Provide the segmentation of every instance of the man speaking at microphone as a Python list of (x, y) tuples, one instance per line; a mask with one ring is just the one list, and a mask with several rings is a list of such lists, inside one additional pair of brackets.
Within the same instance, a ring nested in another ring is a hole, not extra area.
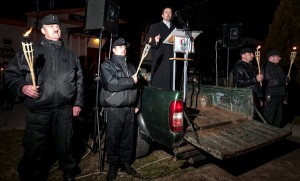
[(164, 44), (163, 42), (168, 36), (175, 28), (171, 21), (172, 17), (172, 8), (168, 7), (165, 7), (162, 12), (161, 18), (163, 19), (159, 22), (150, 25), (146, 38), (146, 44), (150, 38), (155, 41), (150, 41), (151, 51), (151, 86), (154, 87), (161, 88), (167, 90), (171, 90), (172, 84), (171, 86), (172, 70), (173, 61), (168, 60), (173, 54), (173, 45), (169, 44)]

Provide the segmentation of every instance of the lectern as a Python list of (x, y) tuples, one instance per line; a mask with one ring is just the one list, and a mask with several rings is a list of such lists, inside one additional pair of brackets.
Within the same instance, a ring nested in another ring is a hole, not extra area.
[[(184, 61), (183, 72), (183, 100), (185, 103), (186, 97), (187, 77), (187, 71), (188, 61), (190, 61), (193, 59), (189, 58), (189, 53), (194, 53), (194, 40), (198, 35), (202, 33), (202, 31), (185, 31), (182, 29), (177, 29), (175, 28), (168, 36), (164, 41), (163, 43), (167, 44), (171, 44), (173, 45), (173, 49), (174, 57), (170, 58), (170, 60), (174, 61), (173, 65), (172, 86), (172, 90), (175, 90), (176, 74), (176, 61)], [(184, 58), (177, 58), (177, 53), (179, 53), (184, 54)]]

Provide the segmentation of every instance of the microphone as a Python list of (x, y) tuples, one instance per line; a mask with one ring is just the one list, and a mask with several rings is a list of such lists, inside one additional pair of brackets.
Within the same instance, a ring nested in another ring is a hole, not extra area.
[(174, 11), (176, 12), (173, 14), (171, 19), (173, 19), (178, 16), (178, 11)]

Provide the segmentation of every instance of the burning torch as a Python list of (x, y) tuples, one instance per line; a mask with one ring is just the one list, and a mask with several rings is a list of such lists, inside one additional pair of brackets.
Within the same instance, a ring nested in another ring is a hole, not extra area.
[(33, 64), (34, 66), (34, 59), (32, 43), (29, 38), (29, 34), (30, 34), (32, 30), (32, 26), (23, 36), (23, 40), (22, 45), (24, 55), (30, 70), (32, 80), (32, 84), (35, 88), (36, 87), (35, 78), (34, 69)]
[(142, 63), (144, 59), (147, 55), (151, 47), (150, 44), (152, 40), (150, 37), (149, 40), (148, 44), (145, 45), (142, 55), (139, 65), (137, 69), (136, 74), (138, 73)]
[[(256, 59), (258, 68), (258, 74), (260, 75), (261, 74), (260, 67), (260, 53), (259, 49), (261, 48), (260, 44), (256, 49), (255, 54)], [(260, 80), (260, 86), (262, 86), (262, 82)]]
[(294, 47), (293, 46), (293, 51), (291, 51), (290, 58), (290, 64), (288, 74), (287, 76), (290, 77), (290, 75), (292, 64), (293, 64), (297, 53), (296, 50), (298, 48)]

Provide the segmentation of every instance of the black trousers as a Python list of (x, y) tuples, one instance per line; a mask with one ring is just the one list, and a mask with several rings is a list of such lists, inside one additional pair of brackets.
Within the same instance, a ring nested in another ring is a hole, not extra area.
[(131, 162), (132, 160), (133, 145), (134, 123), (134, 107), (126, 107), (124, 108), (116, 108), (106, 109), (105, 112), (107, 123), (106, 130), (107, 158), (106, 162), (110, 165), (116, 165), (122, 162)]
[(153, 61), (152, 63), (151, 72), (152, 72), (151, 77), (151, 86), (153, 87), (162, 88), (166, 90), (171, 90), (172, 86), (172, 77), (173, 71), (172, 66), (173, 68), (173, 62), (168, 59), (170, 58), (162, 56), (156, 61), (156, 63), (155, 65)]
[(278, 127), (282, 127), (283, 125), (283, 108), (284, 96), (271, 96), (267, 98), (266, 106), (264, 110), (264, 115), (267, 120), (270, 124), (275, 126)]
[(72, 174), (76, 166), (76, 163), (72, 156), (70, 148), (71, 146), (71, 140), (73, 132), (72, 119), (72, 107), (68, 106), (63, 108), (44, 111), (38, 111), (34, 112), (28, 111), (26, 117), (26, 124), (25, 131), (23, 139), (23, 146), (24, 152), (23, 156), (20, 161), (18, 167), (19, 177), (21, 180), (40, 181), (47, 180), (48, 175), (51, 167), (54, 162), (58, 159), (59, 167), (64, 173), (69, 175)]
[(253, 108), (253, 117), (251, 117), (255, 120), (262, 121), (262, 120), (259, 115), (259, 114), (263, 115), (264, 114), (263, 110), (264, 112), (263, 108), (264, 110), (262, 103), (261, 105), (261, 101), (263, 101), (261, 97), (260, 97), (255, 93), (253, 93), (253, 106), (255, 106), (255, 108)]

